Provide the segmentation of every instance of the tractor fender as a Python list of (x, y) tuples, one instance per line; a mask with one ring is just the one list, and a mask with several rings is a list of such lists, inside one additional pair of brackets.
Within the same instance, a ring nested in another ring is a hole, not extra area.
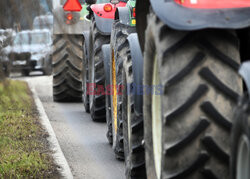
[[(114, 17), (116, 9), (114, 5), (110, 3), (104, 3), (100, 4), (94, 4), (90, 6), (91, 9), (94, 13), (95, 14), (100, 17), (102, 18), (109, 19), (114, 19)], [(110, 5), (112, 6), (112, 10), (109, 12), (104, 11), (104, 6), (106, 5)]]
[(104, 66), (105, 75), (106, 83), (107, 84), (109, 85), (110, 83), (110, 45), (108, 44), (106, 44), (102, 46), (102, 51)]
[(98, 30), (98, 31), (104, 35), (109, 35), (111, 34), (112, 26), (114, 20), (113, 19), (103, 18), (95, 14), (94, 13), (94, 17), (96, 22), (96, 26)]
[(243, 63), (242, 64), (239, 70), (239, 73), (243, 79), (247, 87), (249, 95), (250, 97), (250, 61), (247, 61)]
[[(103, 56), (104, 65), (105, 81), (106, 79), (105, 85), (109, 85), (111, 84), (110, 81), (110, 45), (108, 44), (106, 44), (102, 46), (102, 56), (103, 54), (102, 58)], [(110, 97), (106, 98), (108, 100), (107, 102), (108, 106), (106, 106), (106, 110), (111, 110), (110, 105), (111, 107), (111, 101)], [(103, 87), (106, 88), (107, 88), (107, 86)], [(108, 95), (107, 93), (106, 95)]]
[[(188, 8), (178, 4), (173, 0), (137, 0), (136, 5), (136, 9), (137, 31), (139, 34), (140, 43), (142, 44), (144, 41), (144, 32), (146, 28), (147, 20), (147, 15), (149, 12), (150, 7), (152, 7), (153, 11), (159, 18), (163, 22), (168, 26), (173, 29), (180, 30), (197, 30), (210, 28), (219, 29), (239, 29), (247, 27), (250, 25), (250, 18), (249, 20), (250, 12), (250, 7), (243, 8), (239, 8), (209, 9)], [(144, 52), (143, 46), (141, 46)]]
[[(134, 80), (134, 84), (140, 88), (142, 87), (143, 81), (143, 58), (141, 50), (138, 39), (137, 33), (133, 33), (129, 35), (127, 39), (129, 43), (129, 47), (131, 55), (132, 63), (132, 71)], [(142, 114), (143, 99), (143, 95), (139, 94), (136, 91), (135, 100), (135, 110), (137, 114)]]
[(89, 57), (89, 36), (90, 32), (88, 31), (84, 31), (83, 34), (83, 38), (85, 39), (83, 39), (85, 43), (86, 47), (86, 56), (87, 54), (86, 58), (88, 61)]
[[(53, 23), (53, 34), (82, 34), (83, 31), (87, 31), (89, 28), (90, 23), (88, 21), (84, 20), (80, 20), (77, 22), (73, 24), (66, 24), (66, 15), (67, 11), (64, 11), (63, 7), (61, 6), (56, 7), (58, 8), (53, 9), (53, 18), (54, 16)], [(79, 12), (73, 12), (75, 15), (79, 14)]]
[(130, 25), (130, 17), (129, 19), (130, 15), (130, 11), (128, 7), (118, 7), (115, 14), (115, 20), (119, 20), (120, 23), (126, 25)]
[[(178, 4), (173, 0), (150, 0), (151, 7), (157, 16), (167, 25), (171, 28), (178, 30), (196, 30), (209, 28), (224, 29), (238, 29), (248, 27), (250, 24), (250, 7), (240, 8), (234, 8), (212, 9), (208, 9), (188, 8)], [(138, 0), (143, 1), (145, 0)]]

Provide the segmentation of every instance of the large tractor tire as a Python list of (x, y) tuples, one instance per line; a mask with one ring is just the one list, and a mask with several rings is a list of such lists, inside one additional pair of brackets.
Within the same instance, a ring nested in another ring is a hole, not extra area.
[(29, 76), (30, 72), (31, 71), (26, 69), (21, 71), (23, 77), (24, 76)]
[(82, 58), (82, 36), (78, 35), (54, 35), (53, 40), (53, 44), (54, 50), (52, 59), (53, 63), (53, 93), (54, 101), (59, 102), (80, 102), (82, 99), (82, 84), (81, 80)]
[(50, 76), (52, 73), (52, 57), (48, 57), (50, 58), (46, 61), (44, 59), (44, 61), (46, 65), (43, 71), (44, 75)]
[(89, 58), (87, 44), (86, 40), (88, 40), (89, 39), (84, 39), (83, 46), (83, 55), (82, 72), (82, 91), (83, 91), (82, 95), (82, 99), (85, 109), (85, 110), (88, 114), (90, 112), (89, 99), (88, 89), (89, 81), (89, 68), (88, 70), (89, 66), (88, 64), (89, 62)]
[(113, 144), (113, 148), (117, 159), (122, 160), (124, 159), (123, 135), (123, 131), (122, 127), (123, 123), (122, 118), (122, 89), (123, 91), (122, 82), (122, 70), (123, 62), (126, 57), (128, 48), (127, 36), (131, 33), (135, 31), (135, 29), (131, 27), (127, 26), (124, 25), (119, 22), (114, 22), (111, 37), (111, 50), (110, 67), (111, 65), (110, 72), (110, 79), (113, 90), (111, 97), (111, 114), (112, 124)]
[(104, 63), (102, 58), (101, 49), (104, 44), (109, 44), (110, 40), (110, 36), (109, 35), (105, 35), (98, 31), (97, 27), (96, 26), (96, 22), (93, 20), (90, 30), (90, 57), (88, 65), (90, 66), (88, 67), (89, 73), (89, 78), (90, 84), (95, 86), (94, 90), (92, 92), (94, 93), (89, 95), (90, 110), (91, 116), (93, 121), (99, 122), (103, 122), (106, 120), (105, 97), (104, 87), (105, 83), (104, 67)]
[(148, 17), (148, 25), (145, 37), (144, 70), (144, 85), (153, 88), (152, 93), (144, 95), (144, 128), (147, 178), (163, 178), (167, 179), (180, 178), (190, 178), (195, 179), (208, 178), (229, 179), (229, 174), (230, 132), (232, 125), (233, 112), (232, 110), (236, 105), (239, 96), (242, 92), (242, 81), (237, 74), (240, 61), (238, 39), (233, 31), (225, 30), (203, 30), (191, 32), (173, 30), (169, 28), (152, 12)]
[(134, 86), (133, 87), (134, 82), (134, 78), (132, 70), (133, 66), (132, 67), (132, 62), (130, 49), (127, 49), (127, 58), (123, 61), (122, 82), (123, 89), (122, 98), (122, 115), (123, 127), (124, 147), (124, 151), (126, 171), (126, 178), (129, 179), (142, 178), (140, 179), (146, 178), (145, 163), (145, 151), (142, 142), (144, 138), (143, 125), (143, 117), (139, 114), (135, 113), (135, 95), (133, 94)]
[(238, 106), (235, 111), (234, 121), (232, 131), (232, 135), (231, 154), (231, 169), (230, 167), (231, 175), (231, 179), (249, 179), (250, 177), (250, 114), (250, 102), (248, 97), (244, 97), (246, 98), (242, 98)]
[(111, 101), (110, 97), (111, 93), (110, 82), (110, 62), (109, 64), (110, 58), (110, 44), (107, 44), (102, 46), (102, 58), (104, 59), (105, 77), (106, 78), (105, 83), (105, 89), (106, 93), (105, 97), (106, 105), (106, 115), (107, 131), (106, 136), (108, 140), (109, 144), (113, 145), (111, 144), (113, 143), (112, 128), (111, 111)]
[[(50, 76), (52, 73), (52, 68), (51, 70), (48, 66), (47, 68), (43, 70), (43, 74), (47, 76)], [(52, 65), (52, 64), (51, 63), (51, 65)]]

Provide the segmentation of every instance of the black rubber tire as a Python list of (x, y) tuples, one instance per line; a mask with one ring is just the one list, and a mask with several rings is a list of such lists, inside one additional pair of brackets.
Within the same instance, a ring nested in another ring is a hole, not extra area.
[(53, 48), (54, 48), (52, 60), (53, 66), (52, 64), (53, 72), (53, 95), (54, 101), (59, 102), (78, 102), (82, 101), (82, 84), (81, 79), (82, 57), (82, 35), (53, 35)]
[(89, 65), (88, 66), (89, 60), (89, 58), (86, 44), (85, 39), (82, 46), (83, 46), (83, 55), (82, 72), (82, 91), (83, 91), (82, 95), (82, 99), (85, 109), (85, 110), (88, 114), (90, 111), (89, 99), (89, 95), (87, 89), (87, 88), (89, 81), (89, 69), (88, 71)]
[[(162, 108), (161, 115), (162, 143), (161, 148), (162, 152), (158, 153), (161, 158), (161, 169), (158, 176), (165, 179), (182, 178), (190, 178), (195, 179), (208, 178), (229, 179), (229, 157), (230, 143), (229, 139), (233, 114), (232, 110), (235, 106), (239, 96), (242, 92), (242, 81), (237, 74), (240, 61), (238, 39), (233, 31), (223, 30), (204, 30), (192, 32), (177, 31), (169, 28), (152, 12), (148, 17), (148, 26), (146, 32), (146, 36), (144, 58), (144, 85), (152, 86), (154, 62), (157, 62), (160, 85), (163, 87), (154, 92), (161, 95), (161, 104), (157, 102)], [(153, 99), (151, 93), (144, 95), (144, 123), (146, 167), (148, 178), (156, 178), (157, 174), (155, 168), (153, 140), (153, 122), (152, 101)]]
[(52, 74), (52, 70), (48, 68), (47, 67), (44, 71), (43, 69), (43, 74), (47, 76), (50, 76)]
[(30, 72), (30, 70), (22, 70), (22, 75), (25, 76), (29, 76)]
[(10, 77), (11, 70), (10, 67), (10, 63), (6, 63), (5, 65), (4, 63), (4, 69), (3, 70), (5, 77)]
[[(108, 95), (105, 96), (106, 104), (106, 115), (107, 131), (106, 136), (110, 145), (113, 145), (113, 139), (112, 128), (111, 109), (110, 110), (111, 105), (110, 96)], [(107, 84), (105, 81), (105, 86), (108, 87), (106, 86), (111, 84)]]
[(105, 104), (106, 112), (106, 117), (107, 131), (106, 136), (108, 140), (109, 144), (113, 145), (111, 144), (113, 143), (112, 128), (111, 112), (111, 108), (110, 89), (110, 62), (109, 64), (110, 56), (110, 44), (107, 44), (102, 46), (102, 59), (104, 60), (104, 64), (105, 74), (104, 74), (106, 79), (105, 80), (105, 89), (106, 93), (105, 98), (106, 106)]
[[(123, 61), (122, 82), (123, 89), (122, 102), (122, 118), (123, 124), (124, 146), (124, 151), (126, 171), (126, 179), (146, 178), (145, 163), (145, 151), (142, 142), (144, 138), (143, 121), (143, 116), (135, 113), (134, 107), (134, 95), (130, 94), (129, 96), (127, 89), (133, 90), (133, 86), (127, 86), (134, 84), (134, 79), (132, 71), (133, 65), (132, 67), (132, 62), (130, 50), (128, 48), (127, 53), (127, 58)], [(129, 114), (130, 118), (127, 118)]]
[(240, 139), (243, 135), (247, 137), (250, 144), (250, 104), (249, 97), (245, 96), (240, 101), (236, 109), (235, 110), (235, 114), (233, 124), (231, 139), (231, 161), (230, 165), (231, 179), (237, 179), (237, 158), (238, 150)]
[(43, 71), (44, 75), (46, 75), (50, 76), (52, 73), (52, 59), (50, 58), (47, 63), (45, 69)]
[[(90, 28), (90, 44), (89, 42), (90, 48), (90, 55), (88, 71), (89, 69), (89, 80), (91, 84), (95, 84), (97, 88), (99, 86), (104, 88), (105, 82), (104, 67), (104, 63), (102, 58), (101, 49), (102, 45), (107, 44), (109, 44), (110, 40), (110, 36), (109, 35), (105, 35), (98, 31), (95, 20), (93, 20), (93, 21)], [(105, 122), (106, 118), (105, 99), (105, 94), (101, 92), (99, 93), (101, 94), (94, 94), (89, 95), (90, 110), (91, 116), (93, 121), (98, 122)], [(97, 92), (97, 90), (94, 91)]]
[[(128, 48), (127, 36), (131, 33), (135, 31), (135, 28), (121, 24), (121, 23), (117, 21), (113, 23), (111, 38), (111, 48), (110, 69), (110, 81), (113, 88), (117, 86), (117, 92), (121, 94), (117, 94), (117, 99), (112, 99), (114, 95), (111, 95), (111, 111), (112, 127), (113, 143), (113, 147), (115, 154), (116, 158), (120, 160), (124, 160), (124, 154), (123, 135), (123, 131), (122, 127), (123, 123), (122, 118), (122, 84), (122, 70), (123, 62), (126, 57)], [(115, 109), (116, 111), (117, 109), (117, 119), (115, 119), (114, 114)], [(114, 74), (116, 79), (116, 84), (113, 80), (113, 78)], [(115, 100), (117, 105), (113, 104)], [(113, 71), (113, 69), (115, 65), (115, 69)]]

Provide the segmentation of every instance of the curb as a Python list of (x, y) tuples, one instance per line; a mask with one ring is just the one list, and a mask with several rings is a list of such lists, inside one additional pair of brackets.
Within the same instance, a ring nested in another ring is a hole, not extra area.
[(36, 92), (34, 86), (30, 84), (28, 80), (24, 80), (27, 82), (30, 89), (33, 95), (33, 98), (34, 100), (40, 116), (39, 117), (42, 125), (47, 132), (48, 132), (49, 136), (47, 139), (50, 145), (50, 149), (52, 150), (52, 155), (56, 164), (60, 167), (59, 172), (62, 176), (64, 178), (69, 179), (73, 179), (73, 176), (71, 172), (70, 168), (66, 159), (62, 151), (58, 141), (56, 137), (55, 133), (52, 127), (48, 117), (44, 109), (43, 105)]

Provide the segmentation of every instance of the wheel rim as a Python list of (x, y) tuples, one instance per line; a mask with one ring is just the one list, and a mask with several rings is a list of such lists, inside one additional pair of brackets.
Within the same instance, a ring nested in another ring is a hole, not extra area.
[(249, 179), (250, 177), (250, 170), (249, 172), (250, 164), (250, 146), (249, 141), (246, 135), (242, 135), (244, 136), (241, 136), (238, 149), (237, 158), (237, 175), (236, 179)]
[[(161, 105), (161, 96), (159, 95), (152, 94), (152, 125), (153, 145), (153, 149), (154, 157), (155, 169), (157, 177), (159, 179), (161, 178), (161, 165), (162, 141), (162, 127), (161, 129), (162, 123), (161, 116), (162, 112)], [(155, 56), (153, 72), (153, 79), (152, 83), (154, 87), (160, 84), (159, 71), (158, 67), (158, 63), (157, 56)]]
[(116, 69), (115, 62), (114, 51), (112, 48), (112, 83), (113, 87), (112, 85), (113, 90), (112, 99), (112, 105), (113, 111), (112, 110), (114, 129), (115, 134), (117, 134), (117, 95), (116, 80)]

